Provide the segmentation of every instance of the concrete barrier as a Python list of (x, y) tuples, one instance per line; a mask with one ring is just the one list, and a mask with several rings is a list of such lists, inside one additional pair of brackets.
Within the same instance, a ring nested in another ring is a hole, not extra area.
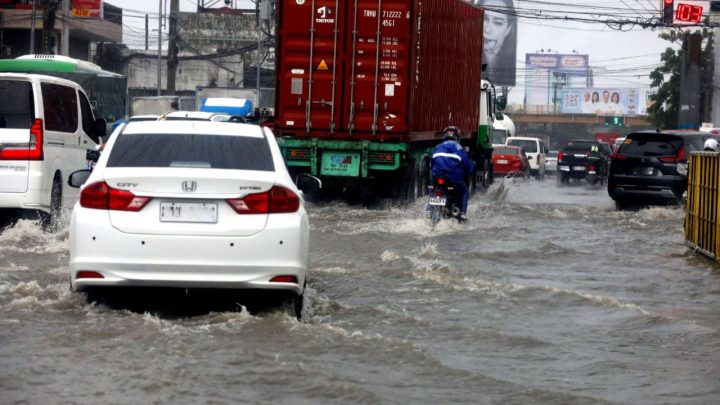
[(688, 167), (688, 184), (685, 225), (685, 236), (686, 244), (694, 250), (703, 254), (715, 260), (720, 261), (720, 224), (717, 220), (720, 216), (720, 208), (718, 204), (720, 200), (720, 153), (706, 152), (693, 152), (690, 157)]

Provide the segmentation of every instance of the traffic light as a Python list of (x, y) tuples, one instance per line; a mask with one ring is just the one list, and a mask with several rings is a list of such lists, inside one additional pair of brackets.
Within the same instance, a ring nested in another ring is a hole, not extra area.
[(614, 125), (612, 126), (623, 127), (624, 125), (624, 116), (606, 116), (605, 119), (605, 127), (609, 126)]
[(672, 24), (673, 22), (674, 10), (674, 0), (662, 0), (663, 11), (662, 15), (662, 19), (663, 23), (668, 24)]

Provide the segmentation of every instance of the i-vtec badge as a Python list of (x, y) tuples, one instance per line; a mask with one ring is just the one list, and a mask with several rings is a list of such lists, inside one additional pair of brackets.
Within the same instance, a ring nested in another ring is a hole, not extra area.
[(182, 184), (182, 190), (185, 192), (195, 192), (197, 187), (197, 185), (195, 181), (183, 181)]

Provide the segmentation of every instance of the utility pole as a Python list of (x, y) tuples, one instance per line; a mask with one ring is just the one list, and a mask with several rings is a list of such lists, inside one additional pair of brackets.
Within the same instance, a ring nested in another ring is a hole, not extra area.
[(162, 75), (161, 71), (162, 67), (162, 35), (163, 5), (163, 0), (159, 0), (159, 8), (158, 31), (158, 49), (157, 72), (157, 96), (160, 96), (162, 91), (162, 82), (161, 84)]
[(0, 14), (0, 58), (4, 57), (5, 56), (4, 37), (4, 15), (1, 11)]
[(35, 52), (35, 39), (36, 17), (36, 1), (38, 0), (32, 0), (31, 24), (31, 25), (29, 54), (34, 54)]
[(69, 51), (70, 23), (72, 2), (71, 0), (60, 0), (64, 2), (63, 13), (64, 17), (62, 21), (62, 30), (61, 45), (60, 54), (65, 56), (69, 56), (70, 52)]
[(257, 0), (256, 6), (257, 14), (257, 40), (256, 63), (256, 80), (257, 96), (260, 101), (260, 86), (261, 74), (262, 40), (262, 32), (261, 25), (262, 23), (260, 14), (261, 8), (261, 0)]
[[(714, 70), (712, 84), (712, 105), (711, 114), (713, 126), (720, 125), (720, 27), (715, 27), (713, 30), (714, 42)], [(720, 1), (710, 1), (710, 22), (715, 23), (720, 22)]]
[(179, 0), (171, 0), (170, 13), (169, 40), (167, 64), (168, 73), (167, 74), (167, 93), (174, 95), (176, 91), (176, 77), (178, 61), (178, 48), (177, 44), (178, 28), (179, 6)]
[(42, 53), (47, 54), (52, 54), (55, 43), (55, 31), (56, 11), (59, 4), (60, 0), (44, 0), (45, 7), (43, 13), (43, 30), (42, 35), (43, 41), (43, 46)]
[(147, 51), (149, 48), (149, 17), (147, 13), (145, 16), (145, 50)]
[(702, 35), (685, 33), (683, 37), (683, 41), (681, 54), (680, 91), (680, 99), (678, 117), (678, 129), (699, 129), (700, 90), (701, 78), (701, 61)]

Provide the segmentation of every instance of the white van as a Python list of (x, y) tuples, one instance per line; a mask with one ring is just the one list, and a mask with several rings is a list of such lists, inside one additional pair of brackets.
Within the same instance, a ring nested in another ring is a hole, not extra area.
[(18, 215), (24, 217), (29, 213), (40, 217), (45, 228), (56, 226), (64, 208), (70, 208), (77, 196), (77, 189), (66, 187), (63, 179), (75, 171), (86, 168), (86, 150), (97, 145), (105, 134), (105, 119), (95, 120), (87, 95), (79, 85), (71, 81), (43, 75), (15, 73), (0, 73), (0, 216)]
[(546, 170), (545, 165), (545, 161), (546, 153), (548, 153), (547, 149), (543, 141), (537, 138), (529, 137), (511, 137), (507, 139), (506, 145), (520, 146), (525, 152), (530, 163), (531, 173), (539, 179), (543, 178)]

